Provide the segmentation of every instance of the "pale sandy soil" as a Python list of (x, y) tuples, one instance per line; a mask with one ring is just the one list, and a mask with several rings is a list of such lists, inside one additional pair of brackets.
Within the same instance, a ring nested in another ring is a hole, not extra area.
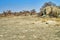
[(25, 16), (27, 17), (23, 16), (18, 16), (16, 17), (6, 17), (0, 18), (0, 40), (60, 40), (60, 18), (43, 18), (31, 16)]

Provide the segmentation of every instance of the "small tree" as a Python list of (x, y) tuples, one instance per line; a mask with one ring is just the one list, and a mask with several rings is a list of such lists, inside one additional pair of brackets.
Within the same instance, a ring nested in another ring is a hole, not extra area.
[(12, 14), (11, 10), (8, 10), (7, 13), (7, 15), (11, 15)]
[(3, 16), (7, 16), (7, 12), (3, 11), (2, 17)]
[(31, 14), (29, 15), (35, 15), (36, 13), (35, 9), (33, 9), (32, 11), (31, 9)]

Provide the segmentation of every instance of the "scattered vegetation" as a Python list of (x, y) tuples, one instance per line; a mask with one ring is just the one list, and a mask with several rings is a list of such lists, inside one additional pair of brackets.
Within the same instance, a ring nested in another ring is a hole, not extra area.
[(5, 11), (7, 12), (3, 11), (4, 12), (0, 14), (1, 17), (10, 16), (30, 16), (28, 15), (32, 16), (30, 15), (36, 15), (40, 17), (60, 17), (60, 6), (58, 6), (55, 4), (51, 2), (48, 2), (44, 3), (44, 5), (40, 8), (40, 12), (37, 13), (35, 10), (35, 9), (30, 10), (32, 11), (24, 11), (26, 10), (18, 12), (12, 12), (11, 10)]

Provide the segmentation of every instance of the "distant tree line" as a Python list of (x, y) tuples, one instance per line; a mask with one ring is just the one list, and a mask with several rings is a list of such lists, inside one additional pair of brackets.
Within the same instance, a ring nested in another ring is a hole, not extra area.
[(1, 17), (10, 16), (27, 16), (32, 15), (36, 15), (40, 17), (42, 16), (43, 17), (47, 16), (54, 17), (58, 17), (59, 14), (60, 16), (60, 6), (58, 6), (52, 2), (48, 2), (44, 3), (44, 5), (40, 8), (40, 12), (37, 13), (35, 10), (35, 9), (30, 10), (32, 11), (24, 11), (26, 10), (18, 12), (12, 12), (11, 10), (5, 11), (7, 12), (3, 11), (3, 12), (4, 13), (0, 14)]
[(30, 10), (32, 11), (24, 11), (26, 10), (18, 12), (13, 12), (10, 10), (6, 11), (6, 13), (4, 10), (3, 13), (0, 14), (1, 17), (10, 16), (26, 16), (31, 15), (35, 15), (36, 13), (35, 9)]

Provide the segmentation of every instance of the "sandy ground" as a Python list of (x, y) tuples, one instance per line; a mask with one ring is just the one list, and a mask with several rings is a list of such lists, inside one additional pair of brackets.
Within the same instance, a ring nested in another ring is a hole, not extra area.
[(60, 40), (60, 18), (43, 18), (31, 16), (25, 16), (27, 17), (23, 16), (16, 16), (18, 17), (14, 16), (16, 17), (6, 17), (0, 18), (0, 40)]

